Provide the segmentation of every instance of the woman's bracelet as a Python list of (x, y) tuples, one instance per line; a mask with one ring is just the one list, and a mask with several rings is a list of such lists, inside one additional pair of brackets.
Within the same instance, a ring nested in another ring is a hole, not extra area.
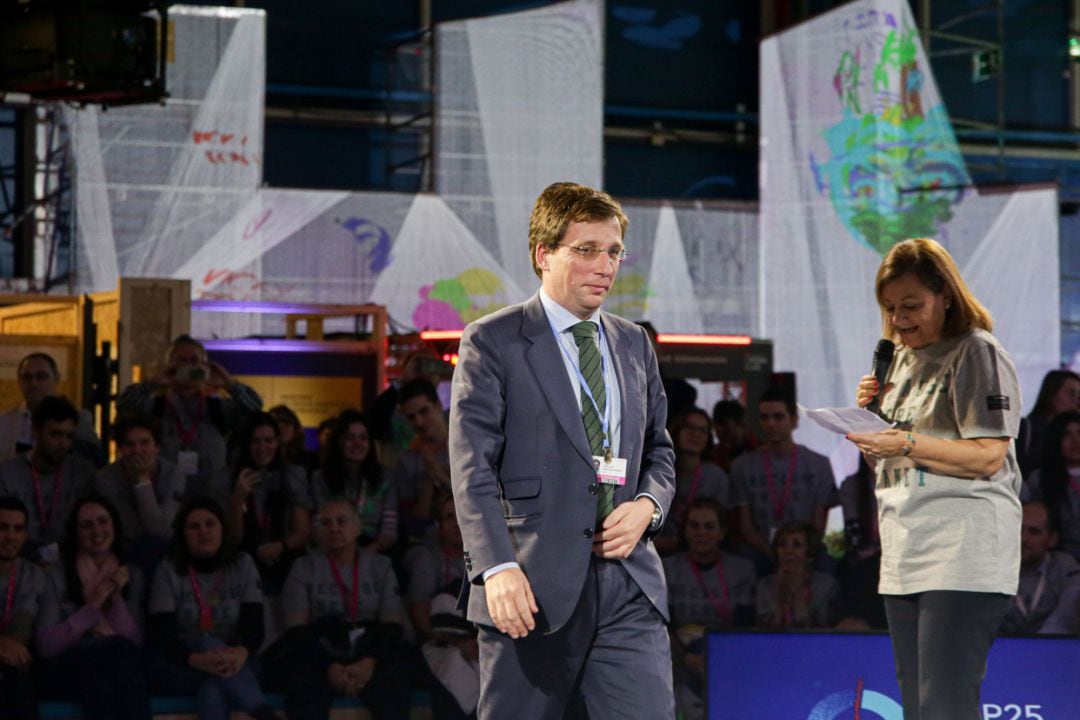
[(901, 450), (902, 457), (908, 457), (913, 450), (916, 444), (916, 440), (912, 433), (908, 432)]

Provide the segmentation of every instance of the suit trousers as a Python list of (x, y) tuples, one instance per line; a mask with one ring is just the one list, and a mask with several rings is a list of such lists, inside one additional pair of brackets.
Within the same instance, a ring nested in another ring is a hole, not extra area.
[(482, 720), (562, 720), (579, 689), (583, 693), (590, 720), (610, 720), (632, 717), (636, 720), (669, 720), (675, 717), (669, 637), (663, 618), (619, 562), (592, 557), (580, 598), (567, 624), (549, 634), (532, 633), (519, 640), (482, 625), (479, 633), (481, 686), (478, 717)]
[(905, 720), (980, 720), (982, 716), (980, 704), (980, 688), (986, 672), (988, 655), (993, 641), (1008, 609), (1011, 598), (1005, 594), (956, 591), (929, 591), (910, 595), (884, 595), (885, 610), (893, 646)]

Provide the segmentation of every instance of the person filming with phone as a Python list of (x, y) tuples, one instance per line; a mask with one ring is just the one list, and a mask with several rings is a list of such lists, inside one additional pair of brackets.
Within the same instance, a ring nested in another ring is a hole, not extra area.
[(188, 495), (204, 492), (211, 477), (226, 467), (228, 436), (250, 415), (262, 409), (262, 399), (254, 389), (234, 380), (223, 366), (210, 360), (202, 343), (187, 335), (181, 335), (173, 341), (166, 358), (165, 368), (148, 380), (133, 384), (124, 390), (117, 399), (118, 414), (125, 415), (147, 413), (160, 420), (162, 428), (161, 457), (175, 464), (186, 478)]

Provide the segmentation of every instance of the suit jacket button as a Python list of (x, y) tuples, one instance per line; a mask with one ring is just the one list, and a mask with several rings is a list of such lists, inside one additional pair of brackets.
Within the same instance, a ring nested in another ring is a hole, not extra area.
[(597, 495), (599, 491), (600, 487), (598, 483), (593, 483), (588, 486), (588, 491), (590, 495)]
[(586, 528), (583, 533), (583, 534), (586, 539), (590, 539), (593, 537), (594, 533), (593, 529), (589, 528)]

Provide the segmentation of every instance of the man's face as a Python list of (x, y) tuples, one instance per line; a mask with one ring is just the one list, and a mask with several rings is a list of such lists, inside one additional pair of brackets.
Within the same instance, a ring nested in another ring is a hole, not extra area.
[(764, 401), (759, 404), (759, 418), (762, 430), (764, 442), (768, 444), (780, 444), (790, 440), (798, 419), (789, 412), (785, 403), (781, 401)]
[[(201, 348), (193, 344), (183, 343), (176, 346), (169, 357), (169, 365), (177, 374), (177, 380), (176, 385), (184, 389), (192, 389), (199, 388), (203, 385), (206, 375), (206, 362)], [(202, 378), (184, 379), (186, 374), (189, 378), (192, 372), (201, 374)]]
[[(612, 287), (621, 263), (609, 257), (608, 251), (623, 250), (622, 229), (616, 217), (608, 220), (591, 222), (571, 222), (559, 246), (550, 250), (542, 246), (537, 248), (537, 262), (542, 271), (542, 284), (545, 291), (554, 301), (581, 319), (586, 319), (599, 309)], [(594, 258), (587, 261), (571, 248), (590, 248), (604, 251)]]
[(360, 532), (360, 524), (355, 508), (346, 503), (340, 502), (326, 503), (318, 512), (318, 538), (321, 549), (325, 552), (339, 551), (351, 544), (355, 544)]
[(131, 427), (119, 446), (120, 457), (124, 458), (132, 456), (140, 456), (152, 459), (156, 459), (158, 452), (158, 447), (152, 432), (148, 429), (139, 427)]
[(23, 513), (13, 510), (0, 510), (0, 561), (10, 561), (16, 559), (20, 553), (27, 537), (27, 525), (26, 518)]
[(37, 457), (51, 465), (57, 467), (63, 464), (72, 449), (74, 439), (75, 423), (69, 420), (62, 421), (48, 420), (40, 427), (33, 428), (34, 440), (34, 452)]
[(1021, 533), (1021, 557), (1023, 566), (1034, 567), (1041, 563), (1047, 552), (1057, 545), (1058, 538), (1057, 533), (1049, 532), (1047, 514), (1045, 508), (1039, 504), (1029, 504), (1024, 506)]
[(440, 430), (445, 429), (445, 419), (443, 415), (441, 406), (425, 396), (420, 396), (409, 399), (401, 405), (401, 411), (406, 421), (416, 434), (423, 439), (435, 439), (441, 436)]
[(19, 388), (28, 407), (35, 408), (42, 399), (56, 394), (59, 377), (53, 371), (48, 362), (40, 358), (31, 358), (23, 363), (19, 370), (18, 379)]

